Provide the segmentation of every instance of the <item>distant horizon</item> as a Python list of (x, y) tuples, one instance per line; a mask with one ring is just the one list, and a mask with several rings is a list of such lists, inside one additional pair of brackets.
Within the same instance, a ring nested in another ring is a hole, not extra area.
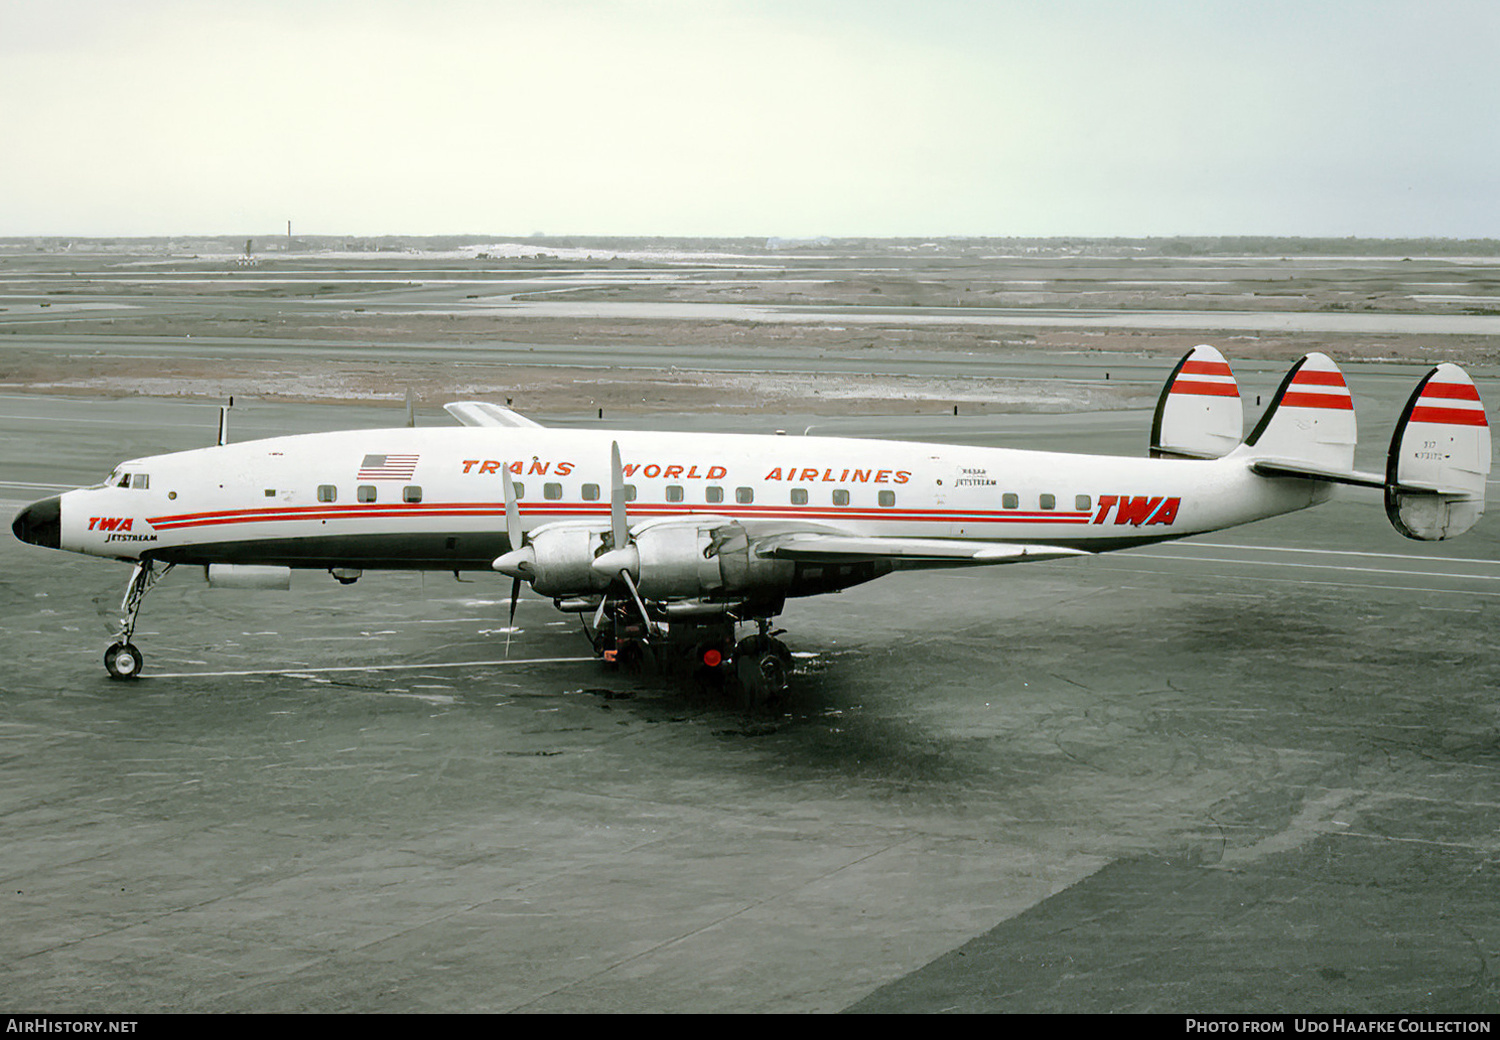
[(891, 242), (1030, 241), (1039, 242), (1137, 242), (1253, 240), (1277, 241), (1376, 242), (1476, 242), (1500, 244), (1500, 236), (1275, 234), (1247, 232), (1201, 233), (1109, 234), (1061, 233), (1039, 234), (901, 234), (787, 235), (769, 234), (594, 233), (590, 232), (509, 234), (501, 232), (292, 232), (205, 231), (169, 233), (125, 234), (40, 232), (34, 233), (0, 233), (0, 242), (21, 242), (41, 240), (165, 242), (184, 239), (281, 241), (292, 240), (471, 240), (476, 244), (541, 242), (567, 240), (748, 241), (808, 244), (860, 241)]
[(208, 242), (239, 254), (249, 241), (252, 251), (284, 252), (288, 245), (315, 249), (356, 248), (367, 243), (420, 243), (431, 246), (446, 243), (448, 249), (527, 245), (583, 248), (593, 242), (596, 249), (624, 243), (700, 243), (703, 247), (725, 242), (777, 252), (861, 243), (899, 245), (961, 246), (965, 243), (1024, 243), (1050, 249), (1071, 246), (1117, 246), (1121, 248), (1168, 249), (1175, 245), (1212, 254), (1233, 249), (1255, 252), (1295, 252), (1322, 251), (1348, 255), (1350, 251), (1402, 252), (1421, 247), (1449, 253), (1458, 248), (1500, 255), (1500, 237), (1414, 236), (1320, 236), (1316, 234), (1149, 234), (1145, 236), (1094, 234), (946, 234), (942, 236), (876, 236), (867, 233), (848, 236), (778, 236), (774, 234), (588, 234), (400, 233), (357, 234), (353, 233), (247, 233), (238, 230), (212, 233), (148, 234), (0, 234), (0, 246), (7, 248), (30, 245), (189, 245)]

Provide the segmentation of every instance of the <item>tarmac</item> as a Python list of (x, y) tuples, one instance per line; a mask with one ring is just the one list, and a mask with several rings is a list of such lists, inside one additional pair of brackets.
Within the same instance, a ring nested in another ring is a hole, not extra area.
[[(0, 539), (0, 920), (0, 1002), (8, 1012), (1219, 1012), (1496, 1012), (1500, 841), (1495, 824), (1500, 778), (1500, 526), (1487, 520), (1454, 543), (1409, 543), (1389, 528), (1377, 492), (1349, 488), (1317, 510), (1148, 549), (1030, 566), (892, 575), (842, 594), (792, 602), (780, 620), (797, 665), (782, 702), (750, 714), (714, 691), (601, 671), (572, 618), (529, 596), (507, 627), (509, 582), (497, 575), (370, 573), (348, 588), (319, 573), (296, 574), (290, 593), (213, 590), (181, 567), (148, 596), (136, 635), (147, 669), (136, 683), (110, 682), (101, 662), (129, 569)], [(215, 436), (217, 399), (33, 388), (0, 394), (0, 510), (101, 478), (122, 458), (205, 445)], [(878, 436), (1139, 455), (1146, 450), (1154, 392), (1109, 410), (1057, 402), (1027, 413), (916, 404), (904, 415), (776, 409), (596, 415), (592, 407), (530, 411), (542, 423)], [(865, 353), (862, 371), (908, 378), (1003, 371), (1006, 377), (1160, 385), (1175, 358), (1058, 356), (1012, 348), (1004, 360)], [(232, 438), (402, 423), (399, 404), (338, 404), (250, 395), (235, 400)], [(1372, 360), (1345, 364), (1364, 434), (1356, 466), (1379, 470), (1389, 430), (1422, 365)], [(25, 328), (6, 347), (125, 354), (141, 346), (116, 335), (42, 341)], [(1275, 390), (1284, 362), (1241, 363), (1228, 348), (1249, 404)], [(686, 353), (697, 369), (758, 379), (740, 352)], [(571, 365), (592, 351), (539, 344), (526, 361)], [(483, 349), (458, 343), (423, 348), (435, 368)], [(1496, 370), (1471, 366), (1486, 401), (1500, 401)], [(786, 348), (786, 370), (839, 368)], [(341, 356), (312, 344), (294, 353), (311, 368)], [(194, 338), (210, 365), (236, 346)], [(419, 423), (451, 422), (424, 397)]]
[[(522, 600), (516, 632), (505, 629), (505, 582), (497, 577), (371, 574), (347, 589), (320, 575), (299, 575), (290, 593), (221, 592), (177, 573), (150, 595), (138, 634), (148, 673), (134, 685), (109, 682), (100, 662), (126, 569), (5, 540), (0, 632), (9, 665), (0, 723), (3, 914), (0, 991), (14, 1011), (233, 1011), (1494, 1011), (1500, 719), (1495, 703), (1500, 540), (1491, 524), (1452, 544), (1408, 544), (1387, 527), (1377, 495), (1354, 491), (1318, 510), (1185, 542), (1095, 559), (984, 571), (894, 575), (842, 595), (792, 603), (782, 620), (799, 665), (787, 700), (750, 716), (713, 693), (601, 673), (572, 620), (538, 599)], [(0, 398), (0, 430), (29, 451), (4, 466), (6, 507), (106, 473), (121, 456), (204, 443), (215, 411), (196, 401)], [(1047, 417), (1047, 432), (1068, 449), (1125, 450), (1149, 428), (1149, 413)], [(238, 404), (237, 431), (375, 424), (391, 410)], [(1015, 416), (879, 421), (884, 432), (998, 443), (1032, 438)], [(1394, 378), (1351, 376), (1360, 405), (1394, 416)]]

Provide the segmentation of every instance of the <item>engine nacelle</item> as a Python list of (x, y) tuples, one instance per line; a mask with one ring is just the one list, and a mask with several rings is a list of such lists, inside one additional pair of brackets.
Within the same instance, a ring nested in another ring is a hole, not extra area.
[(751, 551), (749, 537), (744, 527), (737, 521), (716, 525), (712, 532), (711, 551), (717, 562), (722, 588), (728, 594), (770, 594), (778, 597), (786, 595), (795, 581), (796, 565), (790, 561), (761, 556)]
[(889, 571), (891, 565), (862, 562), (835, 565), (795, 562), (756, 552), (744, 525), (727, 517), (705, 517), (697, 519), (650, 521), (634, 528), (629, 544), (617, 549), (610, 546), (610, 530), (596, 523), (562, 523), (537, 529), (523, 546), (497, 559), (495, 569), (531, 583), (535, 591), (583, 610), (627, 571), (639, 594), (648, 601), (691, 604), (694, 611), (712, 610), (713, 605), (748, 601), (775, 601), (790, 597), (834, 591), (867, 581)]
[(530, 556), (522, 568), (535, 591), (546, 596), (584, 595), (606, 589), (610, 583), (608, 577), (598, 574), (591, 566), (595, 557), (604, 547), (609, 528), (596, 525), (564, 523), (545, 527), (534, 532), (523, 552), (529, 550)]
[(751, 551), (749, 539), (742, 525), (729, 519), (707, 517), (697, 520), (662, 521), (645, 524), (633, 530), (630, 544), (601, 553), (592, 564), (595, 573), (611, 580), (626, 572), (643, 598), (660, 601), (691, 600), (720, 601), (752, 595), (777, 595), (791, 582), (796, 572), (793, 564), (760, 556)]
[(753, 553), (746, 530), (737, 522), (717, 517), (693, 521), (668, 521), (643, 525), (634, 531), (630, 546), (601, 555), (593, 566), (598, 573), (612, 577), (623, 570), (630, 572), (643, 598), (654, 600), (730, 600), (750, 596), (780, 598), (794, 582), (797, 565)]
[(634, 571), (640, 593), (644, 598), (658, 600), (716, 597), (726, 590), (715, 548), (715, 531), (722, 523), (710, 522), (671, 522), (641, 527), (634, 533), (633, 542), (638, 564)]

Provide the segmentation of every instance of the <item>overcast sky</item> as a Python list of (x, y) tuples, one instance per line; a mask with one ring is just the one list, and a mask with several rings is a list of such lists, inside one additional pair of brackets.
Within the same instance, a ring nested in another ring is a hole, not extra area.
[(221, 234), (330, 234), (575, 234), (837, 236), (1247, 234), (1500, 237), (1500, 4), (1491, 0), (767, 0), (753, 3), (709, 0), (0, 0), (0, 236)]

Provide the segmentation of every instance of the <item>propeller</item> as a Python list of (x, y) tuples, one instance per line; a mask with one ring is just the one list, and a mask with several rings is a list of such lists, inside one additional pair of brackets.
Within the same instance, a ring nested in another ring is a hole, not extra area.
[[(623, 581), (638, 609), (648, 632), (654, 636), (658, 634), (635, 582), (640, 570), (639, 551), (630, 537), (623, 470), (619, 445), (616, 440), (612, 443), (611, 460), (611, 549), (597, 556), (591, 566), (598, 573)], [(596, 614), (595, 627), (601, 624), (607, 600), (607, 595)]]
[(507, 657), (516, 611), (520, 587), (523, 580), (530, 580), (534, 575), (535, 549), (528, 545), (524, 545), (524, 535), (509, 464), (503, 462), (501, 468), (507, 537), (511, 550), (494, 561), (492, 565), (495, 570), (513, 577), (510, 601), (507, 637)]
[[(596, 573), (625, 585), (650, 635), (659, 636), (658, 628), (651, 619), (637, 583), (640, 570), (639, 552), (630, 535), (623, 467), (618, 442), (613, 442), (611, 454), (610, 548), (593, 559), (590, 565)], [(537, 576), (536, 547), (525, 542), (514, 486), (508, 464), (502, 464), (501, 471), (509, 551), (496, 559), (492, 568), (513, 578), (510, 608), (511, 628), (522, 581), (533, 582)], [(594, 618), (595, 630), (601, 626), (609, 601), (606, 589)]]

